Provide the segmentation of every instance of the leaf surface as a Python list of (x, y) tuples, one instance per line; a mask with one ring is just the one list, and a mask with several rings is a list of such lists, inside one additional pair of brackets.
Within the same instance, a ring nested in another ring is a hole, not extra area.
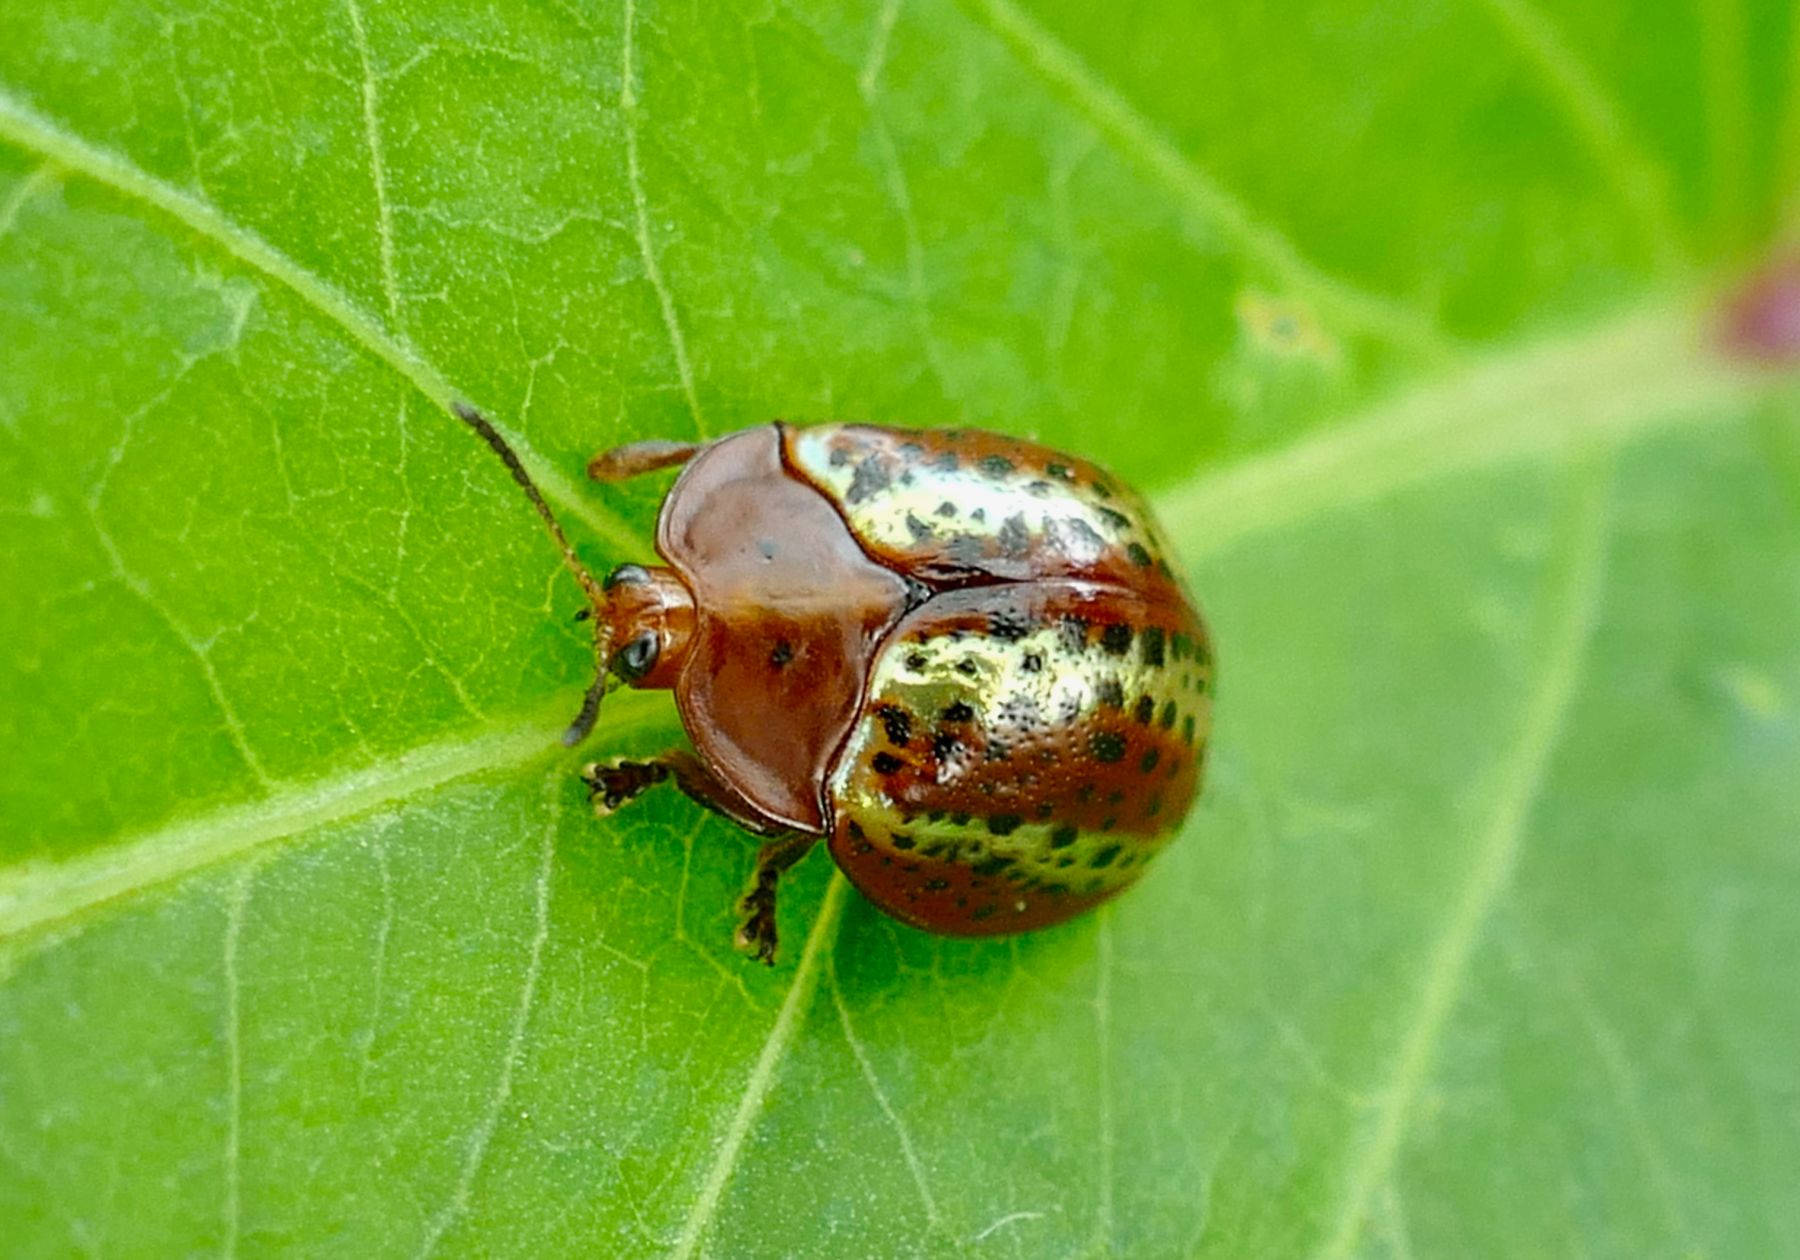
[[(1777, 1254), (1798, 1251), (1800, 934), (1800, 405), (1790, 375), (1731, 361), (1717, 335), (1717, 291), (1796, 226), (1800, 23), (1776, 0), (1702, 4), (1137, 5), (1115, 15), (1068, 0), (745, 6), (42, 2), (8, 9), (0, 38), (0, 564), (0, 1211), (7, 1251), (923, 1255)], [(788, 881), (779, 968), (748, 967), (728, 947), (751, 842), (669, 793), (597, 823), (572, 773), (586, 755), (661, 749), (680, 735), (666, 698), (618, 695), (582, 755), (555, 744), (585, 682), (578, 598), (504, 473), (445, 409), (460, 396), (501, 417), (594, 566), (645, 558), (664, 479), (595, 491), (577, 477), (593, 450), (637, 437), (706, 438), (773, 417), (982, 424), (1092, 454), (1153, 495), (1214, 626), (1224, 670), (1208, 796), (1143, 886), (1089, 919), (1009, 942), (946, 942), (879, 917), (813, 854)]]

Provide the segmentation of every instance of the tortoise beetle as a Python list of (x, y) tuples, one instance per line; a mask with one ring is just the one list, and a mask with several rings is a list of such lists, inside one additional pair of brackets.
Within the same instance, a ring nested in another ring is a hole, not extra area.
[(601, 582), (589, 575), (506, 440), (472, 407), (455, 409), (501, 457), (535, 506), (587, 596), (595, 633), (595, 681), (564, 742), (573, 746), (590, 732), (609, 681), (673, 691), (690, 744), (650, 760), (591, 763), (581, 773), (602, 816), (667, 778), (698, 802), (766, 839), (743, 903), (737, 946), (766, 963), (774, 960), (778, 879), (822, 837), (846, 877), (884, 912), (923, 930), (960, 936), (1012, 933), (1062, 921), (1127, 888), (1180, 825), (1200, 788), (1210, 722), (1213, 662), (1207, 629), (1167, 560), (1168, 550), (1143, 500), (1091, 463), (1021, 440), (974, 429), (912, 430), (862, 425), (760, 425), (701, 444), (644, 440), (597, 455), (587, 471), (603, 483), (682, 465), (660, 508), (655, 545), (667, 568), (622, 564)]

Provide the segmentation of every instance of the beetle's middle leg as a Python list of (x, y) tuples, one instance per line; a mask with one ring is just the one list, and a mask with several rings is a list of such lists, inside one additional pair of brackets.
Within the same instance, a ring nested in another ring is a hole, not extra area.
[(749, 889), (739, 903), (741, 919), (735, 942), (740, 950), (757, 960), (773, 966), (777, 944), (776, 910), (778, 885), (781, 876), (810, 850), (820, 837), (809, 833), (795, 832), (770, 841), (759, 851), (756, 868)]
[(701, 447), (697, 444), (656, 439), (648, 439), (615, 447), (595, 455), (586, 466), (590, 479), (606, 483), (619, 482), (649, 472), (686, 463)]

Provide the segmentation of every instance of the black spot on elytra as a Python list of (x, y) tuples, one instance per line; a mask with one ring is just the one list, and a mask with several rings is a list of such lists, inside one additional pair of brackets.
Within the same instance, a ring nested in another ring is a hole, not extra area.
[(905, 519), (906, 527), (915, 541), (922, 542), (935, 536), (931, 526), (909, 512)]
[(975, 718), (975, 711), (970, 705), (962, 701), (956, 701), (942, 711), (941, 717), (942, 721), (959, 723), (971, 721)]
[(995, 537), (1003, 555), (1012, 558), (1022, 558), (1030, 553), (1030, 537), (1028, 528), (1022, 514), (1014, 514), (1003, 523)]
[(890, 835), (890, 842), (894, 848), (905, 851), (911, 851), (915, 845), (915, 840), (909, 833), (895, 832)]
[(1159, 794), (1152, 796), (1145, 810), (1145, 817), (1150, 818), (1156, 818), (1163, 809), (1163, 799)]
[(1150, 567), (1153, 563), (1153, 558), (1146, 548), (1136, 541), (1127, 544), (1127, 554), (1134, 564), (1140, 567)]
[(1026, 672), (1040, 672), (1044, 664), (1043, 656), (1039, 653), (1029, 652), (1023, 655), (1021, 666), (1022, 670)]
[(917, 441), (906, 441), (901, 444), (900, 452), (910, 460), (916, 460), (924, 454), (925, 447)]
[(1165, 650), (1166, 638), (1165, 633), (1161, 627), (1152, 626), (1145, 629), (1140, 638), (1140, 645), (1143, 662), (1148, 666), (1161, 667), (1166, 663)]
[(964, 658), (955, 665), (956, 672), (973, 678), (979, 674), (979, 667), (972, 658)]
[(1067, 651), (1078, 654), (1085, 650), (1090, 624), (1086, 618), (1072, 615), (1062, 617), (1059, 629), (1060, 640)]
[(1100, 828), (1102, 832), (1109, 832), (1115, 828), (1118, 820), (1115, 816), (1109, 816), (1103, 820)]
[(836, 445), (829, 451), (828, 464), (833, 467), (842, 467), (850, 461), (851, 451), (849, 447), (842, 445)]
[(1030, 629), (1029, 620), (1024, 610), (1016, 607), (1008, 607), (994, 611), (989, 618), (989, 631), (992, 636), (1003, 641), (1012, 642), (1020, 640), (1028, 634)]
[(986, 519), (985, 507), (977, 507), (971, 514), (971, 519), (978, 522), (984, 522)]
[(936, 457), (931, 466), (936, 470), (942, 472), (954, 472), (960, 467), (960, 457), (953, 451), (943, 451)]
[(936, 510), (936, 515), (947, 519), (955, 517), (957, 513), (957, 507), (951, 502), (947, 500), (940, 503)]
[(769, 660), (772, 667), (779, 669), (783, 667), (793, 659), (794, 653), (792, 646), (787, 640), (781, 639), (776, 642), (770, 652)]
[(1054, 812), (1055, 807), (1053, 801), (1044, 800), (1039, 802), (1034, 811), (1036, 818), (1041, 821), (1048, 820)]
[(1028, 695), (1016, 694), (1007, 697), (995, 713), (997, 722), (1016, 730), (1027, 731), (1042, 724), (1042, 714), (1036, 700)]
[(1030, 493), (1041, 496), (1054, 488), (1049, 481), (1042, 479), (1035, 479), (1027, 483), (1025, 489)]
[(1194, 715), (1188, 714), (1182, 720), (1182, 736), (1185, 743), (1191, 746), (1194, 742), (1196, 729)]
[(1106, 627), (1101, 636), (1101, 643), (1104, 650), (1113, 655), (1123, 655), (1129, 650), (1134, 636), (1132, 628), (1126, 623), (1115, 623)]
[(858, 822), (852, 820), (847, 825), (847, 833), (854, 839), (863, 839), (865, 834), (864, 830)]
[(1123, 736), (1114, 731), (1099, 731), (1091, 735), (1089, 741), (1089, 749), (1095, 760), (1104, 763), (1115, 763), (1121, 760), (1126, 753), (1127, 741)]
[(1117, 677), (1108, 677), (1100, 681), (1096, 686), (1096, 697), (1099, 704), (1106, 709), (1119, 710), (1123, 708), (1124, 701), (1122, 685)]
[(1162, 729), (1166, 731), (1172, 729), (1178, 712), (1174, 700), (1167, 700), (1163, 705), (1158, 718), (1158, 723)]
[(973, 863), (970, 869), (975, 873), (984, 876), (992, 876), (1000, 873), (1012, 865), (1012, 858), (997, 855), (993, 855)]
[(937, 760), (941, 762), (951, 760), (961, 748), (961, 741), (953, 734), (941, 731), (932, 738), (932, 751)]
[(1126, 530), (1132, 528), (1132, 523), (1129, 517), (1115, 509), (1104, 507), (1100, 507), (1096, 509), (1098, 515), (1108, 524), (1117, 530)]
[(986, 824), (989, 832), (998, 836), (1010, 835), (1022, 824), (1023, 820), (1019, 815), (1014, 814), (990, 815)]
[(892, 775), (901, 769), (904, 763), (898, 758), (884, 751), (875, 754), (870, 763), (877, 774)]
[(1170, 644), (1171, 653), (1175, 660), (1179, 661), (1186, 660), (1191, 650), (1190, 641), (1185, 634), (1178, 632), (1171, 637)]
[(1144, 754), (1139, 763), (1141, 772), (1147, 774), (1151, 773), (1160, 761), (1161, 754), (1158, 748), (1152, 747)]
[(1090, 483), (1091, 488), (1095, 495), (1103, 499), (1112, 497), (1113, 492), (1111, 487), (1104, 480), (1096, 479)]
[(1051, 462), (1046, 467), (1046, 473), (1053, 478), (1065, 481), (1073, 480), (1073, 472), (1068, 466), (1058, 462)]
[(966, 812), (959, 812), (952, 815), (951, 820), (952, 826), (960, 828), (969, 826), (972, 819), (972, 815)]
[(884, 460), (877, 454), (870, 454), (858, 463), (846, 494), (846, 501), (851, 504), (857, 504), (870, 496), (888, 488), (891, 483), (891, 475)]
[(1076, 800), (1081, 804), (1085, 805), (1091, 803), (1095, 794), (1095, 786), (1091, 783), (1083, 783), (1076, 792)]
[(1097, 851), (1090, 858), (1088, 864), (1091, 868), (1103, 868), (1112, 864), (1122, 850), (1122, 846), (1118, 844), (1111, 844)]
[(951, 885), (948, 880), (940, 878), (934, 878), (926, 880), (923, 887), (928, 891), (937, 892), (947, 891)]
[(883, 725), (889, 741), (898, 746), (905, 747), (910, 741), (912, 733), (912, 716), (903, 708), (892, 705), (883, 705), (876, 710)]
[(997, 913), (998, 909), (997, 905), (993, 903), (987, 903), (972, 910), (969, 915), (970, 919), (978, 921), (987, 919)]
[(922, 671), (928, 666), (928, 659), (924, 654), (915, 652), (908, 655), (905, 662), (906, 667), (910, 670), (916, 672)]
[[(989, 762), (997, 762), (1010, 760), (1011, 748), (1009, 744), (997, 739), (989, 739), (984, 751), (984, 759)], [(983, 790), (992, 792), (993, 787), (991, 783), (983, 784)]]
[(1006, 476), (1013, 472), (1015, 467), (1014, 463), (1003, 455), (991, 454), (981, 458), (978, 462), (978, 467), (982, 473), (990, 477), (1001, 478)]
[(1155, 703), (1152, 697), (1147, 694), (1140, 697), (1134, 709), (1134, 716), (1136, 721), (1141, 724), (1148, 724), (1152, 721), (1155, 711)]
[(1066, 528), (1095, 552), (1107, 547), (1107, 540), (1083, 518), (1068, 518), (1063, 523)]
[(967, 567), (976, 567), (986, 558), (987, 548), (986, 542), (982, 537), (972, 534), (960, 534), (950, 539), (945, 548), (946, 558), (952, 563)]
[(1049, 835), (1049, 846), (1053, 849), (1067, 848), (1075, 842), (1079, 834), (1078, 829), (1072, 825), (1065, 824), (1054, 829)]

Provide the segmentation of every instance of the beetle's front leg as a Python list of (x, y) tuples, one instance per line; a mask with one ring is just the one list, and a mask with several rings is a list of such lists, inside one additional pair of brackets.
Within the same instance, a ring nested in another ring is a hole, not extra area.
[(764, 816), (716, 776), (687, 748), (674, 748), (645, 760), (621, 758), (587, 764), (580, 772), (598, 816), (606, 817), (653, 786), (672, 778), (679, 789), (692, 800), (757, 835), (770, 836), (784, 833), (787, 828)]
[(596, 814), (603, 817), (612, 813), (656, 784), (665, 781), (672, 772), (669, 754), (646, 761), (636, 761), (622, 758), (587, 764), (579, 774), (587, 786)]
[(750, 887), (740, 902), (741, 921), (736, 937), (737, 948), (766, 965), (773, 965), (778, 941), (776, 916), (778, 884), (783, 873), (803, 857), (818, 840), (817, 836), (805, 833), (793, 833), (772, 841), (761, 848)]
[(612, 448), (595, 455), (586, 466), (589, 478), (604, 483), (617, 483), (645, 473), (685, 463), (701, 448), (696, 444), (657, 439), (647, 439)]

